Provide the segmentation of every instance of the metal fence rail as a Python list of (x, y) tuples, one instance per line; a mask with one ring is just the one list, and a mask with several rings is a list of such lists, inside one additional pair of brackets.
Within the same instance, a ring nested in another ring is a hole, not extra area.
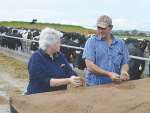
[[(27, 39), (15, 37), (7, 35), (2, 35), (1, 33), (0, 36), (6, 36), (12, 38), (24, 40), (36, 42), (40, 42), (39, 41)], [(150, 61), (150, 59), (149, 58), (145, 58), (131, 55), (130, 54), (130, 58), (132, 58), (140, 60)], [(84, 48), (72, 46), (70, 46), (62, 44), (61, 46), (71, 48), (84, 50)]]
[(24, 40), (31, 41), (38, 42), (40, 41), (33, 40), (22, 38), (12, 36), (0, 34), (0, 36), (6, 36), (11, 38)]

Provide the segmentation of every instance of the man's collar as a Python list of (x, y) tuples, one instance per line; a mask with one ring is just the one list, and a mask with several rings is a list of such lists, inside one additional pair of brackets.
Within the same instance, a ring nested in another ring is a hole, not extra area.
[[(117, 38), (115, 37), (111, 34), (112, 40), (112, 44), (115, 44), (117, 42)], [(102, 40), (102, 39), (99, 35), (98, 33), (96, 36), (97, 41), (98, 40)]]
[(114, 44), (119, 41), (117, 39), (116, 37), (113, 37), (115, 36), (111, 34), (112, 40), (112, 44)]

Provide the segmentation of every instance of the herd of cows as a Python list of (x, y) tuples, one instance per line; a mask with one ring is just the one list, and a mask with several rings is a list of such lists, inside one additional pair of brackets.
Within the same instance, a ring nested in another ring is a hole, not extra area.
[[(0, 37), (1, 41), (1, 46), (3, 47), (7, 47), (14, 50), (18, 48), (19, 47), (21, 47), (22, 50), (29, 48), (32, 50), (30, 51), (35, 51), (37, 50), (39, 46), (38, 42), (31, 41), (31, 40), (35, 40), (38, 41), (40, 37), (40, 34), (41, 30), (35, 29), (17, 28), (16, 28), (1, 26), (0, 29), (1, 36)], [(89, 38), (95, 35), (96, 34), (90, 34), (87, 36), (86, 36), (83, 34), (76, 33), (72, 32), (67, 32), (59, 31), (62, 32), (64, 34), (62, 38), (61, 36), (61, 44), (63, 45), (67, 45), (76, 47), (80, 47), (84, 48), (85, 44), (88, 39)], [(73, 64), (73, 67), (75, 67), (79, 69), (84, 70), (86, 67), (85, 63), (82, 59), (83, 50), (79, 49), (71, 48), (62, 46), (61, 45), (60, 50), (65, 55), (68, 62)], [(142, 40), (136, 39), (126, 38), (128, 39), (123, 39), (126, 44), (129, 54), (135, 56), (144, 57), (144, 52), (147, 46), (150, 51), (150, 47), (149, 40), (143, 39)], [(129, 67), (129, 71), (130, 79), (131, 80), (139, 79), (141, 74), (143, 73), (145, 66), (145, 61), (131, 58), (130, 62), (128, 63)], [(20, 39), (16, 39), (8, 37), (9, 36), (17, 37), (25, 39), (30, 39), (30, 41)], [(149, 66), (149, 70), (150, 72), (150, 68)]]

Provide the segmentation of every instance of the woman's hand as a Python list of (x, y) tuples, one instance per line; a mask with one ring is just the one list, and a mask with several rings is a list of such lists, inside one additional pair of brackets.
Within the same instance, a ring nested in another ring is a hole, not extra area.
[(74, 85), (75, 86), (83, 86), (82, 82), (80, 77), (75, 76), (71, 76), (69, 79), (70, 79), (70, 83)]
[(128, 73), (127, 72), (123, 72), (123, 74), (122, 72), (120, 77), (122, 81), (126, 81), (130, 79), (130, 77)]

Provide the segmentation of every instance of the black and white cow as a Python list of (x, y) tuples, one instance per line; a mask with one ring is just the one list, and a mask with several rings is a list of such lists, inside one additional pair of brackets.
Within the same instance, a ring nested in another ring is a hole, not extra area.
[(35, 36), (39, 36), (40, 34), (38, 29), (36, 29), (32, 32), (32, 36), (34, 39)]
[[(34, 53), (39, 47), (39, 42), (36, 42), (32, 41), (31, 44), (31, 49)], [(35, 36), (33, 39), (33, 40), (38, 41), (39, 41), (40, 37), (41, 36)]]
[(73, 40), (71, 39), (72, 37), (72, 33), (66, 32), (64, 35), (67, 40)]
[(143, 54), (147, 46), (147, 40), (143, 39), (145, 40), (131, 39), (133, 38), (127, 38), (125, 41), (126, 45), (127, 44), (133, 43), (135, 47), (141, 50), (142, 52)]
[(148, 43), (149, 41), (145, 39), (137, 39), (139, 40), (141, 44), (141, 48), (140, 49), (142, 52), (143, 54), (146, 49), (147, 46), (148, 48)]
[[(61, 46), (60, 48), (60, 52), (61, 52), (65, 55), (68, 62), (70, 63), (74, 62), (70, 60), (73, 58), (71, 58), (72, 54), (73, 51), (77, 50), (77, 49), (65, 47)], [(61, 44), (63, 45), (67, 45), (71, 46), (80, 47), (80, 43), (74, 42), (69, 40), (65, 38), (63, 39), (61, 39)]]
[[(20, 39), (15, 39), (15, 43), (18, 51), (18, 47), (21, 47), (21, 50), (23, 50), (23, 41)], [(19, 33), (14, 33), (10, 35), (14, 37), (22, 38), (22, 35)]]
[(8, 33), (8, 28), (4, 26), (1, 26), (0, 29), (0, 33), (4, 33), (4, 32)]
[[(2, 47), (6, 46), (6, 47), (8, 47), (9, 49), (12, 49), (15, 50), (15, 48), (18, 49), (18, 47), (21, 47), (22, 50), (22, 41), (20, 39), (15, 39), (15, 38), (8, 37), (8, 36), (18, 37), (18, 38), (22, 38), (22, 35), (18, 33), (10, 34), (9, 33), (5, 33), (6, 36), (2, 36), (2, 41), (1, 41), (1, 45)], [(7, 35), (9, 35), (7, 36)]]
[[(132, 58), (131, 59), (129, 63), (128, 62), (129, 68), (129, 72), (128, 72), (130, 76), (130, 80), (140, 79), (140, 75), (143, 73), (145, 66), (145, 61), (144, 60), (140, 60)], [(140, 57), (144, 57), (143, 53), (137, 48), (135, 47), (133, 43), (129, 43), (131, 44), (126, 44), (127, 50), (128, 48), (129, 55), (137, 56)]]
[[(79, 69), (84, 70), (86, 68), (85, 61), (82, 60), (82, 58), (83, 50), (79, 49), (81, 50), (77, 50), (73, 52), (74, 64), (74, 66), (78, 68)], [(85, 43), (81, 45), (81, 48), (84, 48), (85, 47)]]
[[(73, 54), (74, 62), (73, 62), (75, 67), (77, 67), (79, 69), (84, 70), (86, 68), (85, 61), (82, 60), (82, 58), (83, 50), (79, 49), (81, 50), (77, 50), (73, 52)], [(87, 40), (92, 37), (96, 35), (97, 34), (91, 34), (87, 35)], [(82, 48), (86, 47), (85, 46), (86, 40), (83, 44), (82, 43), (80, 47)]]
[(81, 34), (72, 32), (70, 33), (65, 33), (65, 38), (71, 41), (73, 41), (81, 44), (79, 45), (82, 45), (85, 41), (86, 43), (86, 39), (84, 34)]
[(8, 38), (5, 36), (2, 35), (9, 35), (9, 34), (5, 32), (6, 33), (2, 33), (1, 40), (1, 47), (6, 47), (7, 49), (8, 45)]
[[(22, 38), (27, 39), (32, 39), (32, 35), (30, 30), (26, 31), (28, 30), (23, 30), (19, 33), (22, 35)], [(25, 50), (26, 49), (28, 49), (30, 47), (31, 43), (30, 41), (24, 40), (23, 41)]]
[(11, 34), (17, 33), (19, 31), (15, 28), (9, 27), (8, 29), (8, 33)]
[(78, 38), (79, 42), (81, 45), (85, 43), (87, 40), (88, 39), (86, 39), (84, 34), (79, 34), (78, 32)]
[(87, 40), (92, 37), (97, 35), (95, 34), (88, 34), (87, 36)]

